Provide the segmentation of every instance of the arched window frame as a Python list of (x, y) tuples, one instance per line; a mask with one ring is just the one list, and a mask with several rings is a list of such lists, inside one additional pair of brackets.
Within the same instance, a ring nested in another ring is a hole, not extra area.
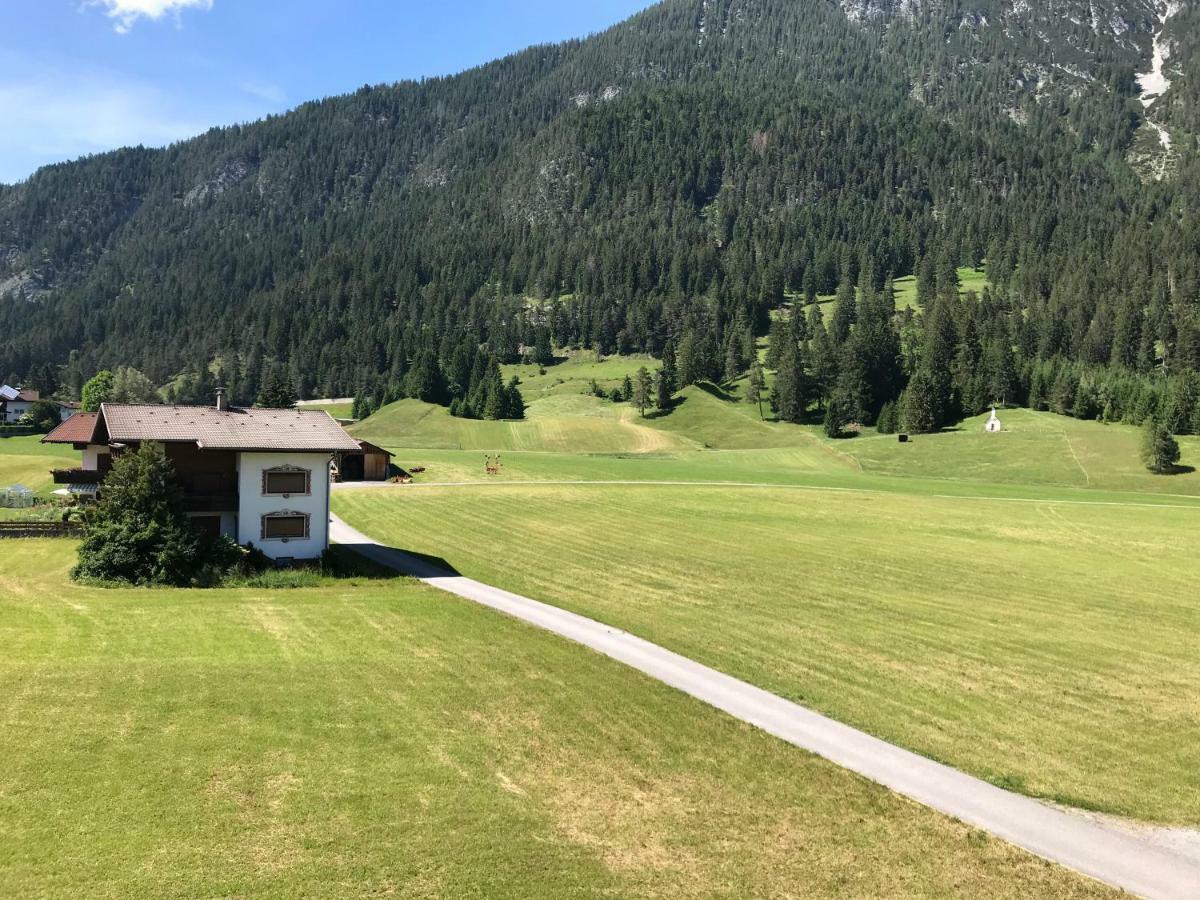
[[(311, 515), (300, 511), (290, 510), (282, 510), (262, 515), (260, 525), (260, 540), (265, 541), (276, 541), (287, 543), (293, 540), (308, 540), (311, 536)], [(267, 537), (267, 522), (273, 519), (283, 519), (285, 518), (302, 518), (304, 522), (303, 536)]]
[[(262, 497), (279, 497), (288, 498), (294, 496), (311, 496), (312, 486), (312, 470), (291, 465), (283, 465), (264, 469), (262, 473)], [(303, 492), (291, 491), (269, 491), (269, 479), (272, 474), (304, 474), (305, 488)]]

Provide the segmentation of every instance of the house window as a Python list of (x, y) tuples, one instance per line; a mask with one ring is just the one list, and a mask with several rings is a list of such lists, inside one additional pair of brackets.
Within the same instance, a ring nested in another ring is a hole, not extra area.
[(190, 525), (198, 532), (212, 538), (219, 538), (221, 535), (221, 516), (195, 516), (190, 518)]
[(287, 541), (295, 539), (307, 539), (310, 533), (309, 528), (310, 516), (299, 512), (283, 511), (262, 516), (261, 540), (276, 540)]
[(282, 466), (263, 471), (263, 496), (278, 496), (307, 495), (311, 493), (311, 471), (291, 466)]

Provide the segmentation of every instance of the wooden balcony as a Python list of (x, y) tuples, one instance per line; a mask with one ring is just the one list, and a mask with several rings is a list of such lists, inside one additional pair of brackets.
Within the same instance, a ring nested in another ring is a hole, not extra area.
[(52, 470), (54, 484), (65, 485), (78, 484), (97, 485), (101, 483), (105, 473), (96, 470), (74, 469), (66, 470)]

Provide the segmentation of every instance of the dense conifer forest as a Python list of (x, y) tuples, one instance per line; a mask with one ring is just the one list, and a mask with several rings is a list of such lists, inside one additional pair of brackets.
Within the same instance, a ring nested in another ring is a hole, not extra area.
[[(164, 150), (130, 149), (46, 168), (19, 185), (0, 187), (0, 364), (15, 381), (55, 367), (68, 394), (99, 369), (134, 366), (181, 401), (207, 400), (217, 381), (246, 403), (283, 378), (300, 396), (422, 397), (474, 416), (519, 415), (519, 390), (501, 381), (498, 364), (523, 357), (546, 364), (566, 346), (669, 358), (674, 385), (738, 377), (754, 366), (754, 339), (773, 330), (774, 405), (781, 419), (832, 418), (933, 428), (1002, 400), (1088, 417), (1141, 419), (1169, 409), (1178, 430), (1200, 426), (1200, 173), (1195, 66), (1200, 17), (1186, 4), (1167, 19), (1151, 0), (1118, 0), (1097, 17), (1092, 3), (916, 0), (669, 0), (598, 36), (555, 46), (540, 46), (454, 77), (362, 89), (247, 126), (219, 129)], [(1172, 40), (1171, 89), (1147, 108), (1135, 77), (1148, 66), (1155, 34)], [(914, 273), (920, 281), (917, 308), (897, 310), (891, 280)], [(960, 295), (958, 267), (984, 268), (989, 288)], [(837, 293), (836, 312), (826, 318), (813, 299)]]

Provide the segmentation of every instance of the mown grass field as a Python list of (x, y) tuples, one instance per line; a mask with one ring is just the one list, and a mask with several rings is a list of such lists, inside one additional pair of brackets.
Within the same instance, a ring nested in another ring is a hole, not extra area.
[(605, 659), (500, 616), (405, 580), (348, 580), (295, 590), (113, 590), (75, 585), (66, 579), (74, 545), (61, 541), (28, 541), (0, 568), (0, 699), (5, 728), (0, 729), (0, 895), (18, 897), (334, 897), (388, 895), (415, 897), (742, 897), (753, 896), (1074, 897), (1109, 896), (1099, 885), (1024, 854), (755, 731)]
[(41, 495), (52, 489), (51, 469), (66, 468), (79, 463), (80, 455), (69, 446), (57, 445), (45, 445), (40, 443), (41, 435), (0, 438), (0, 489), (15, 484), (23, 484)]
[(303, 409), (324, 411), (336, 419), (343, 420), (351, 419), (353, 412), (353, 403), (311, 403), (305, 405)]
[(1146, 470), (1140, 459), (1141, 430), (1132, 426), (1094, 422), (1022, 409), (998, 411), (1006, 430), (994, 436), (983, 431), (988, 415), (968, 419), (956, 428), (939, 434), (915, 436), (910, 444), (900, 444), (895, 436), (877, 435), (870, 431), (850, 440), (827, 441), (816, 428), (810, 431), (829, 447), (853, 459), (866, 474), (1014, 485), (1056, 485), (1119, 491), (1200, 496), (1200, 437), (1184, 436), (1179, 438), (1185, 472), (1169, 476), (1153, 475)]
[[(572, 459), (557, 472), (611, 481), (622, 471), (641, 481), (654, 469), (702, 478), (705, 466), (716, 462), (724, 480), (762, 481), (760, 466), (772, 467), (779, 487), (526, 484), (341, 491), (333, 509), (359, 528), (388, 544), (444, 557), (465, 574), (598, 618), (815, 708), (872, 733), (1015, 790), (1116, 814), (1171, 823), (1200, 824), (1200, 770), (1193, 764), (1200, 724), (1193, 686), (1200, 681), (1200, 605), (1196, 600), (1200, 561), (1195, 552), (1200, 506), (1192, 499), (1049, 486), (989, 485), (859, 474), (853, 469), (791, 466), (794, 450), (696, 454), (673, 460)], [(531, 456), (529, 467), (549, 473), (548, 457)]]
[[(21, 484), (33, 490), (38, 501), (51, 499), (51, 492), (55, 489), (50, 470), (57, 468), (69, 468), (79, 464), (79, 453), (68, 446), (54, 445), (41, 445), (39, 436), (0, 438), (0, 491), (14, 485)], [(27, 509), (10, 509), (0, 506), (0, 522), (20, 519), (45, 518), (46, 507), (35, 510)]]

